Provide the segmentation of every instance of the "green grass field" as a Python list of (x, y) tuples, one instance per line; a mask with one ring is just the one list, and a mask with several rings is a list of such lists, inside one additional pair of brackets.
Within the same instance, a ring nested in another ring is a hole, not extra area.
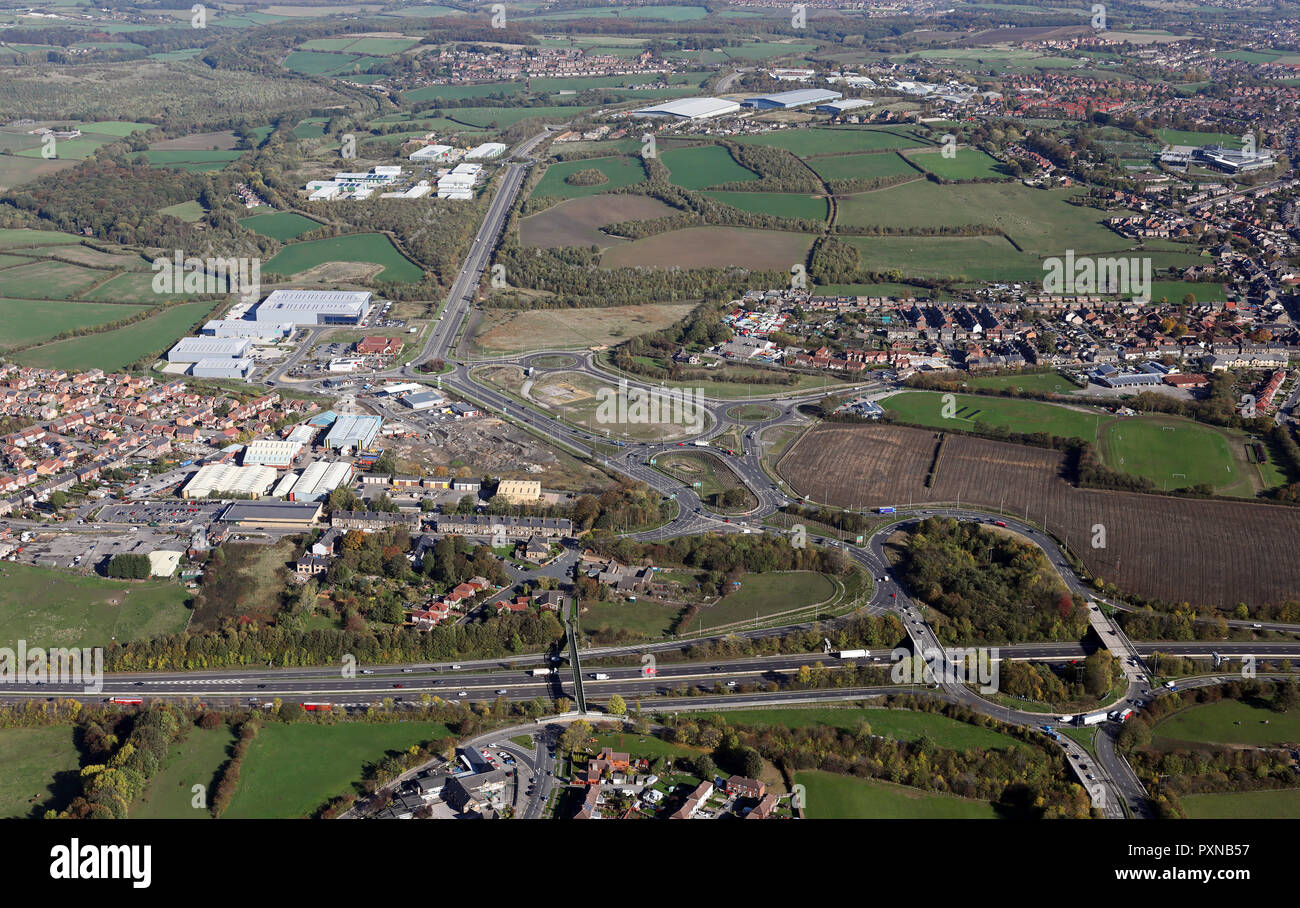
[(486, 128), (495, 124), (496, 128), (506, 129), (525, 119), (534, 118), (542, 118), (553, 121), (562, 121), (579, 116), (590, 108), (574, 106), (543, 106), (539, 107), (480, 107), (456, 109), (446, 111), (452, 121), (476, 128)]
[(885, 129), (845, 127), (841, 128), (816, 128), (779, 130), (759, 135), (738, 137), (736, 141), (742, 144), (756, 144), (783, 148), (803, 157), (850, 152), (874, 151), (924, 147), (923, 143), (911, 137)]
[[(63, 332), (86, 326), (99, 325), (129, 317), (142, 310), (142, 306), (70, 302), (58, 302), (0, 298), (0, 349), (45, 341)], [(0, 282), (4, 273), (0, 272)]]
[(350, 54), (295, 50), (288, 55), (282, 64), (288, 71), (309, 75), (331, 75), (348, 67), (361, 57)]
[(810, 160), (809, 164), (818, 175), (827, 181), (836, 180), (873, 179), (903, 175), (919, 175), (916, 169), (909, 164), (902, 156), (894, 153), (863, 153), (821, 157)]
[[(891, 273), (899, 278), (951, 278), (961, 281), (1040, 281), (1044, 272), (1037, 256), (1019, 251), (1002, 236), (884, 236), (864, 237), (844, 236), (843, 240), (859, 249), (861, 267), (871, 271)], [(890, 189), (866, 195), (884, 195), (895, 190)], [(840, 206), (851, 204), (853, 196)]]
[(1016, 388), (1027, 391), (1067, 394), (1079, 388), (1058, 373), (1051, 373), (1034, 373), (972, 377), (966, 378), (966, 385), (975, 389), (989, 389)]
[[(974, 749), (1003, 749), (1024, 745), (994, 730), (971, 725), (939, 714), (900, 709), (866, 708), (795, 708), (791, 709), (764, 709), (727, 711), (726, 716), (731, 725), (770, 725), (786, 727), (799, 727), (811, 725), (826, 725), (853, 733), (862, 720), (870, 725), (872, 734), (909, 742), (927, 735), (940, 747), (963, 751)], [(809, 666), (819, 660), (811, 654), (808, 659)], [(834, 659), (825, 657), (823, 664), (832, 664)]]
[[(1158, 489), (1174, 489), (1201, 483), (1211, 484), (1219, 494), (1252, 498), (1258, 490), (1279, 484), (1285, 479), (1271, 463), (1255, 467), (1245, 460), (1246, 435), (1180, 418), (1154, 415), (1118, 418), (1097, 410), (1078, 409), (1031, 400), (955, 394), (950, 416), (945, 416), (944, 395), (938, 392), (905, 392), (883, 399), (882, 406), (903, 421), (937, 428), (970, 429), (1001, 427), (1024, 433), (1042, 432), (1063, 437), (1077, 437), (1095, 444), (1103, 461), (1112, 468), (1150, 479)], [(985, 383), (1026, 384), (1034, 390), (1056, 390), (1050, 386), (1060, 382), (1066, 390), (1073, 386), (1058, 377), (1037, 375), (988, 377)]]
[(0, 640), (26, 639), (34, 646), (107, 646), (114, 637), (123, 642), (183, 630), (190, 613), (186, 603), (190, 593), (172, 581), (124, 582), (16, 563), (5, 563), (0, 570)]
[(403, 751), (422, 742), (445, 739), (451, 733), (443, 724), (428, 722), (405, 722), (386, 724), (351, 723), (331, 725), (265, 725), (249, 749), (241, 775), (241, 783), (224, 817), (234, 819), (263, 818), (299, 818), (309, 816), (330, 799), (353, 790), (353, 783), (361, 781), (366, 766), (382, 759), (389, 750)]
[[(908, 229), (977, 225), (1002, 230), (1028, 252), (1043, 256), (1062, 255), (1065, 249), (1074, 249), (1078, 254), (1126, 250), (1131, 244), (1101, 223), (1108, 213), (1069, 204), (1075, 190), (1037, 190), (1018, 183), (969, 183), (942, 185), (926, 180), (918, 180), (874, 191), (852, 195), (838, 202), (838, 221), (846, 225), (881, 226)], [(937, 251), (920, 259), (906, 271), (921, 274), (942, 262), (944, 246), (983, 241), (1007, 247), (1013, 259), (1035, 270), (1034, 279), (1042, 280), (1042, 268), (1035, 257), (1017, 251), (999, 236), (976, 237), (875, 237), (870, 244), (910, 242), (920, 250), (933, 248)]]
[(828, 203), (826, 199), (793, 193), (748, 192), (730, 191), (711, 191), (702, 194), (721, 203), (749, 212), (769, 214), (780, 217), (814, 220), (825, 220), (828, 214)]
[(583, 605), (580, 620), (581, 629), (588, 634), (602, 631), (625, 630), (652, 639), (656, 639), (667, 635), (679, 608), (654, 601), (640, 599), (635, 602), (596, 603)]
[(1183, 145), (1198, 146), (1218, 144), (1233, 148), (1241, 148), (1241, 136), (1214, 132), (1197, 132), (1165, 128), (1156, 130), (1157, 135), (1161, 142), (1174, 145)]
[(256, 233), (284, 242), (321, 227), (320, 223), (297, 213), (286, 211), (279, 211), (255, 215), (238, 220), (241, 226)]
[(151, 165), (184, 169), (206, 168), (211, 169), (220, 169), (230, 162), (236, 160), (243, 152), (236, 150), (186, 149), (164, 149), (162, 150), (147, 150), (143, 154)]
[(695, 190), (731, 182), (758, 180), (758, 174), (740, 165), (723, 145), (706, 145), (665, 151), (660, 156), (661, 163), (670, 170), (670, 178), (673, 183), (686, 189)]
[(129, 302), (155, 306), (163, 302), (184, 299), (188, 295), (174, 293), (158, 294), (153, 287), (154, 271), (132, 271), (123, 273), (109, 279), (85, 294), (85, 299), (109, 302)]
[(740, 588), (715, 604), (701, 608), (693, 619), (679, 630), (683, 633), (694, 633), (736, 622), (753, 621), (769, 615), (807, 606), (830, 599), (836, 592), (836, 584), (826, 575), (809, 572), (773, 572), (744, 575)]
[(401, 254), (384, 234), (370, 233), (344, 236), (304, 242), (286, 246), (263, 266), (264, 273), (289, 277), (326, 263), (337, 262), (360, 262), (384, 265), (376, 280), (415, 283), (423, 277), (422, 269)]
[(922, 151), (908, 156), (913, 162), (941, 178), (951, 180), (969, 180), (1002, 177), (1006, 175), (998, 170), (999, 162), (982, 151), (969, 148), (956, 149), (955, 157), (950, 158), (944, 157), (940, 151)]
[(4, 295), (16, 298), (63, 299), (79, 297), (97, 283), (107, 277), (109, 273), (58, 261), (46, 260), (8, 268), (0, 273)]
[[(607, 190), (632, 185), (645, 179), (645, 172), (639, 158), (628, 156), (620, 156), (550, 164), (534, 190), (533, 195), (537, 197), (576, 198), (594, 195)], [(607, 177), (607, 182), (589, 186), (577, 186), (565, 182), (567, 176), (583, 170), (598, 170)]]
[(0, 249), (11, 251), (27, 248), (35, 248), (43, 246), (65, 244), (79, 244), (81, 240), (76, 236), (55, 231), (38, 230), (22, 228), (0, 228)]
[(1157, 724), (1153, 730), (1153, 745), (1162, 747), (1201, 743), (1232, 745), (1263, 746), (1300, 743), (1300, 712), (1277, 713), (1268, 708), (1250, 705), (1241, 700), (1226, 700), (1195, 706), (1178, 712)]
[(0, 729), (0, 765), (5, 769), (0, 775), (0, 819), (29, 818), (54, 802), (70, 799), (80, 787), (75, 775), (80, 771), (80, 754), (75, 744), (76, 731), (71, 725), (45, 727)]
[(990, 804), (943, 794), (929, 793), (894, 784), (813, 770), (806, 770), (795, 773), (795, 782), (806, 787), (805, 814), (812, 819), (996, 819), (997, 815)]
[(187, 222), (194, 222), (200, 219), (206, 211), (201, 203), (196, 200), (191, 200), (160, 208), (157, 213), (172, 216)]
[[(185, 739), (172, 747), (158, 772), (141, 795), (129, 808), (130, 819), (210, 819), (212, 815), (208, 807), (215, 792), (218, 771), (228, 758), (236, 738), (228, 726), (223, 725), (212, 729), (191, 728)], [(194, 807), (194, 785), (204, 785), (206, 797), (200, 800), (204, 807)]]
[(1284, 789), (1243, 792), (1186, 795), (1181, 800), (1190, 819), (1228, 819), (1233, 820), (1256, 819), (1300, 819), (1300, 789)]
[(73, 338), (31, 348), (15, 356), (21, 363), (46, 368), (87, 369), (96, 367), (108, 371), (116, 371), (148, 354), (163, 351), (198, 322), (204, 320), (214, 307), (212, 301), (173, 305), (156, 316), (113, 331)]

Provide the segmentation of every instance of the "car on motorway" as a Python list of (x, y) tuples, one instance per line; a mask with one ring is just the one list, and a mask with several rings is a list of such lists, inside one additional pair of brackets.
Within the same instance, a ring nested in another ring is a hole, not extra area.
[(497, 689), (496, 692), (497, 695), (504, 695), (508, 693), (507, 689), (501, 688), (503, 689)]
[(400, 689), (404, 688), (404, 685), (400, 683), (394, 683), (396, 684), (392, 684), (393, 688)]
[(465, 691), (460, 691), (457, 696), (460, 697), (465, 697), (467, 696), (467, 692)]

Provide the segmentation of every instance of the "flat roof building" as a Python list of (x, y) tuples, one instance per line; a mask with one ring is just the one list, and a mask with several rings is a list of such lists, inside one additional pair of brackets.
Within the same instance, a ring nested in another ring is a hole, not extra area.
[(445, 397), (434, 389), (407, 394), (400, 398), (401, 403), (416, 411), (427, 410), (439, 406), (445, 402)]
[(219, 338), (247, 338), (257, 340), (277, 340), (286, 338), (292, 333), (294, 326), (291, 321), (278, 324), (265, 321), (261, 322), (243, 319), (218, 319), (207, 322), (200, 331), (205, 336)]
[(166, 358), (169, 362), (188, 363), (196, 363), (202, 360), (213, 359), (243, 359), (251, 346), (251, 341), (246, 338), (213, 338), (185, 337), (176, 343), (166, 354)]
[(216, 358), (205, 358), (195, 363), (191, 369), (191, 374), (197, 378), (228, 378), (244, 380), (250, 375), (255, 365), (253, 360), (245, 358), (232, 359)]
[(323, 508), (319, 502), (254, 501), (256, 502), (236, 502), (227, 507), (219, 519), (224, 522), (234, 523), (243, 527), (282, 528), (289, 529), (310, 527), (318, 522)]
[(812, 104), (819, 104), (842, 98), (842, 93), (826, 89), (802, 89), (749, 98), (741, 103), (743, 107), (758, 109), (791, 109)]
[(302, 445), (295, 441), (271, 439), (256, 439), (245, 448), (242, 460), (243, 465), (257, 465), (288, 469), (301, 451)]
[(314, 461), (306, 467), (293, 485), (286, 493), (292, 501), (301, 502), (319, 501), (327, 498), (334, 489), (351, 481), (355, 472), (352, 464), (345, 462)]
[(182, 498), (207, 498), (211, 493), (248, 495), (257, 498), (266, 493), (276, 480), (276, 470), (265, 466), (239, 466), (229, 463), (213, 463), (202, 466), (184, 487)]
[(710, 97), (677, 99), (633, 111), (633, 116), (643, 118), (670, 118), (684, 120), (706, 119), (740, 111), (740, 104), (735, 101)]
[(479, 160), (495, 158), (507, 150), (507, 145), (495, 142), (488, 142), (479, 145), (468, 151), (465, 156), (465, 160)]
[(256, 307), (254, 314), (256, 321), (280, 324), (288, 322), (297, 325), (333, 325), (356, 324), (365, 318), (372, 306), (372, 294), (368, 291), (337, 291), (275, 290)]
[(377, 436), (383, 421), (379, 416), (362, 414), (339, 414), (326, 437), (326, 445), (338, 451), (353, 449), (359, 450), (369, 447)]
[(816, 112), (825, 113), (837, 116), (848, 111), (872, 106), (874, 102), (868, 99), (850, 98), (820, 104), (815, 108)]
[(503, 497), (512, 504), (536, 503), (541, 497), (541, 482), (536, 480), (501, 480), (498, 484), (496, 494)]

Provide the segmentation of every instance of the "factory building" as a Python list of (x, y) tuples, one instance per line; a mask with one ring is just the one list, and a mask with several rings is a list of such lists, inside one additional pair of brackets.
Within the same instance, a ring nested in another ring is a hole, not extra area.
[(370, 311), (372, 306), (372, 294), (368, 291), (335, 291), (275, 290), (255, 308), (254, 316), (257, 322), (280, 324), (287, 322), (297, 325), (354, 325), (360, 323)]
[(279, 469), (288, 469), (295, 459), (301, 451), (302, 445), (296, 441), (269, 439), (256, 439), (245, 448), (242, 461), (245, 466), (252, 465), (268, 466)]
[(779, 109), (792, 109), (813, 104), (821, 104), (843, 98), (842, 93), (825, 89), (801, 89), (751, 98), (741, 102), (743, 107), (762, 110)]
[(230, 359), (220, 358), (205, 358), (195, 363), (191, 369), (191, 374), (197, 378), (230, 379), (246, 380), (251, 373), (255, 365), (253, 360), (245, 358)]
[(508, 149), (505, 144), (494, 142), (488, 142), (479, 145), (468, 151), (465, 155), (465, 160), (485, 160), (495, 158), (503, 153)]
[(194, 363), (210, 359), (238, 359), (245, 358), (252, 342), (245, 338), (241, 339), (231, 338), (226, 339), (186, 337), (176, 343), (167, 353), (165, 358), (170, 362), (187, 363)]
[(184, 487), (182, 497), (191, 499), (209, 497), (211, 493), (247, 495), (256, 498), (264, 495), (276, 480), (275, 469), (263, 466), (238, 466), (228, 463), (213, 463), (202, 466)]
[(633, 111), (632, 116), (642, 118), (663, 118), (683, 120), (691, 120), (706, 119), (734, 113), (740, 110), (740, 104), (735, 101), (716, 98), (705, 97), (703, 98), (686, 98), (673, 100)]
[(370, 446), (378, 435), (382, 422), (379, 416), (359, 414), (339, 414), (326, 437), (326, 445), (336, 451), (361, 450)]
[[(354, 475), (354, 467), (348, 462), (313, 461), (283, 491), (292, 501), (305, 502), (324, 500), (335, 489), (350, 482)], [(281, 493), (281, 488), (276, 487), (277, 498)]]
[(200, 331), (203, 336), (218, 338), (247, 338), (253, 340), (275, 341), (288, 338), (294, 329), (294, 325), (290, 321), (278, 324), (241, 319), (217, 319), (206, 322)]
[(317, 524), (322, 512), (322, 505), (318, 502), (257, 501), (253, 502), (236, 502), (227, 507), (219, 519), (243, 527), (286, 529), (306, 529)]

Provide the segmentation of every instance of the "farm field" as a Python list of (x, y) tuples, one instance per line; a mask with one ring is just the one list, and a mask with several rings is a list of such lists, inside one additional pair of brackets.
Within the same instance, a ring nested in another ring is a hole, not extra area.
[(662, 329), (680, 320), (695, 308), (694, 304), (641, 305), (582, 309), (486, 310), (474, 338), (474, 352), (486, 355), (507, 355), (547, 349), (582, 348), (613, 345), (632, 337)]
[[(375, 725), (359, 723), (328, 725), (302, 724), (264, 726), (248, 750), (238, 788), (224, 818), (297, 818), (309, 816), (330, 799), (352, 790), (353, 783), (360, 782), (365, 766), (382, 758), (388, 751), (403, 751), (412, 746), (449, 737), (450, 732), (443, 724), (430, 722), (401, 722)], [(312, 754), (311, 760), (303, 760), (303, 754)]]
[(197, 783), (205, 786), (209, 802), (216, 790), (218, 772), (227, 759), (236, 739), (228, 726), (222, 725), (211, 729), (191, 728), (183, 740), (172, 746), (164, 762), (143, 793), (130, 807), (130, 819), (211, 819), (211, 809), (194, 807), (192, 787)]
[(0, 189), (7, 189), (16, 187), (53, 173), (76, 166), (78, 162), (70, 158), (48, 160), (40, 158), (31, 158), (14, 155), (0, 155)]
[(293, 212), (285, 211), (278, 211), (241, 218), (239, 222), (241, 226), (256, 233), (282, 241), (288, 241), (321, 226), (319, 222)]
[[(849, 196), (839, 202), (838, 222), (846, 225), (879, 226), (907, 229), (970, 226), (982, 226), (1003, 231), (1026, 251), (1042, 256), (1063, 255), (1067, 248), (1080, 254), (1127, 249), (1132, 244), (1100, 223), (1107, 213), (1069, 204), (1073, 190), (1036, 190), (1019, 183), (977, 183), (940, 185), (927, 180), (921, 180)], [(951, 244), (987, 241), (1007, 246), (1016, 258), (1033, 265), (1041, 280), (1041, 266), (1030, 257), (1017, 251), (998, 236), (973, 237), (880, 237), (872, 241)]]
[(989, 803), (943, 794), (926, 792), (891, 783), (815, 770), (803, 770), (795, 773), (795, 782), (806, 787), (806, 816), (813, 819), (997, 819), (997, 814)]
[(220, 170), (239, 157), (243, 152), (236, 150), (223, 151), (219, 150), (181, 150), (150, 150), (143, 152), (145, 158), (152, 166), (167, 167), (194, 172), (204, 172)]
[[(961, 501), (1028, 517), (1071, 544), (1092, 574), (1142, 596), (1227, 608), (1287, 600), (1300, 594), (1300, 566), (1289, 555), (1290, 541), (1300, 535), (1300, 514), (1291, 508), (1260, 503), (1186, 499), (1165, 496), (1074, 488), (1061, 477), (1064, 456), (1054, 451), (956, 435), (948, 436), (932, 488), (924, 485), (937, 437), (932, 430), (893, 426), (855, 426), (824, 424), (806, 433), (782, 455), (775, 468), (797, 493), (816, 501), (854, 508)], [(1084, 545), (1098, 522), (1107, 528), (1108, 547), (1098, 550)], [(1268, 573), (1254, 569), (1259, 562), (1271, 565)]]
[(65, 299), (82, 296), (87, 290), (108, 276), (108, 273), (53, 260), (46, 260), (7, 268), (0, 272), (3, 276), (4, 294), (19, 298)]
[(417, 282), (423, 277), (423, 270), (401, 254), (384, 234), (368, 233), (329, 238), (288, 245), (263, 266), (264, 273), (291, 277), (327, 263), (348, 262), (366, 263), (383, 266), (374, 279), (382, 281)]
[(1103, 463), (1114, 469), (1150, 479), (1159, 489), (1168, 490), (1203, 483), (1214, 486), (1218, 494), (1253, 498), (1257, 492), (1280, 483), (1284, 479), (1266, 465), (1263, 473), (1245, 458), (1246, 435), (1184, 419), (1154, 415), (1118, 418), (1093, 408), (1075, 408), (1031, 400), (954, 394), (955, 413), (951, 419), (943, 416), (943, 395), (937, 392), (905, 392), (882, 399), (882, 407), (907, 422), (938, 428), (1004, 427), (1011, 431), (1081, 438), (1096, 445)]
[(0, 228), (0, 248), (10, 252), (53, 245), (79, 245), (81, 241), (79, 237), (55, 231), (28, 229), (24, 228)]
[(813, 220), (825, 220), (828, 214), (828, 202), (826, 198), (790, 193), (723, 191), (710, 191), (702, 194), (719, 202), (748, 212), (769, 214), (780, 217)]
[[(844, 236), (840, 238), (859, 249), (861, 267), (871, 271), (895, 273), (898, 277), (951, 278), (960, 281), (1028, 281), (1041, 280), (1043, 272), (1037, 257), (1018, 250), (1002, 236), (878, 236), (866, 237)], [(869, 195), (883, 194), (892, 190), (882, 190)]]
[(175, 293), (159, 294), (155, 292), (152, 285), (155, 273), (151, 271), (129, 271), (110, 278), (84, 295), (87, 300), (114, 302), (129, 302), (155, 306), (165, 301), (184, 299), (188, 295)]
[(711, 605), (701, 607), (693, 618), (679, 629), (681, 633), (704, 633), (711, 629), (742, 622), (750, 622), (771, 615), (829, 600), (836, 594), (837, 584), (822, 573), (802, 572), (746, 573), (741, 580), (741, 588)]
[(611, 236), (601, 232), (600, 228), (606, 225), (631, 220), (646, 220), (673, 214), (676, 210), (660, 201), (646, 196), (621, 194), (574, 197), (519, 221), (520, 242), (526, 246), (539, 246), (549, 248), (575, 246), (597, 246), (604, 247), (630, 242), (626, 238)]
[(969, 180), (1006, 177), (999, 167), (1000, 163), (981, 150), (969, 148), (958, 148), (954, 158), (945, 158), (939, 150), (928, 150), (910, 154), (909, 159), (919, 166), (933, 173), (940, 178), (950, 180)]
[(805, 262), (813, 237), (808, 234), (740, 228), (707, 226), (686, 228), (636, 240), (607, 250), (602, 257), (601, 265), (608, 268), (633, 267), (699, 268), (736, 266), (760, 270), (772, 269), (786, 273), (792, 264)]
[[(1024, 745), (993, 729), (979, 727), (938, 714), (905, 709), (867, 708), (794, 708), (790, 709), (755, 709), (729, 710), (726, 714), (730, 725), (772, 725), (791, 728), (813, 725), (825, 725), (852, 733), (863, 720), (870, 725), (872, 734), (907, 742), (913, 741), (924, 735), (930, 737), (938, 746), (963, 751), (974, 749), (1005, 749)], [(809, 665), (818, 660), (811, 656)]]
[(28, 818), (52, 804), (60, 806), (79, 791), (78, 773), (81, 767), (81, 756), (76, 744), (77, 731), (71, 724), (45, 727), (0, 728), (0, 765), (5, 766), (0, 778), (0, 819)]
[[(130, 317), (145, 307), (132, 305), (42, 301), (19, 299), (0, 298), (0, 348), (8, 348), (41, 342), (69, 330), (102, 324)], [(1, 281), (5, 272), (0, 272)]]
[(536, 20), (597, 17), (602, 18), (612, 18), (650, 19), (677, 22), (688, 21), (705, 18), (710, 13), (706, 7), (690, 5), (664, 5), (660, 6), (625, 7), (621, 8), (598, 8), (590, 7), (577, 9), (524, 15), (519, 18), (530, 20)]
[(1254, 819), (1294, 819), (1300, 817), (1300, 789), (1284, 789), (1226, 793), (1196, 794), (1182, 796), (1181, 802), (1190, 819), (1222, 819), (1231, 820)]
[[(534, 197), (575, 198), (594, 195), (610, 189), (619, 188), (641, 182), (646, 176), (639, 158), (628, 156), (589, 159), (550, 164), (532, 192)], [(607, 182), (589, 186), (578, 186), (565, 182), (567, 177), (582, 170), (598, 170), (607, 177)]]
[(660, 160), (669, 171), (671, 182), (686, 189), (697, 190), (726, 183), (757, 180), (760, 175), (737, 163), (726, 147), (719, 145), (705, 145), (664, 151), (660, 156)]
[(1225, 699), (1216, 702), (1196, 705), (1180, 711), (1159, 722), (1152, 730), (1152, 745), (1162, 749), (1199, 744), (1262, 746), (1300, 745), (1300, 716), (1293, 712), (1279, 713), (1267, 707), (1255, 706), (1240, 700)]
[(816, 128), (779, 130), (759, 135), (737, 137), (736, 141), (741, 144), (753, 144), (784, 148), (801, 157), (808, 157), (848, 152), (876, 151), (926, 147), (924, 143), (912, 137), (888, 129), (843, 127), (845, 128)]
[(563, 121), (580, 115), (590, 108), (572, 106), (558, 107), (481, 107), (450, 109), (444, 112), (448, 119), (458, 124), (466, 124), (475, 128), (483, 128), (494, 127), (500, 129), (506, 129), (526, 119), (541, 118), (553, 121)]
[(894, 153), (862, 153), (819, 157), (809, 161), (809, 165), (824, 181), (841, 180), (872, 179), (897, 176), (906, 174), (920, 176), (916, 169), (910, 165), (904, 157)]
[(107, 645), (113, 637), (122, 642), (183, 630), (187, 622), (189, 592), (175, 582), (158, 580), (140, 582), (118, 581), (18, 563), (6, 563), (0, 570), (0, 640), (39, 640), (43, 646), (90, 647)]
[(63, 340), (35, 347), (17, 354), (15, 358), (24, 364), (46, 368), (83, 369), (97, 367), (106, 371), (116, 371), (147, 355), (161, 352), (198, 322), (204, 320), (214, 307), (212, 301), (173, 305), (162, 312), (143, 321), (107, 332)]

